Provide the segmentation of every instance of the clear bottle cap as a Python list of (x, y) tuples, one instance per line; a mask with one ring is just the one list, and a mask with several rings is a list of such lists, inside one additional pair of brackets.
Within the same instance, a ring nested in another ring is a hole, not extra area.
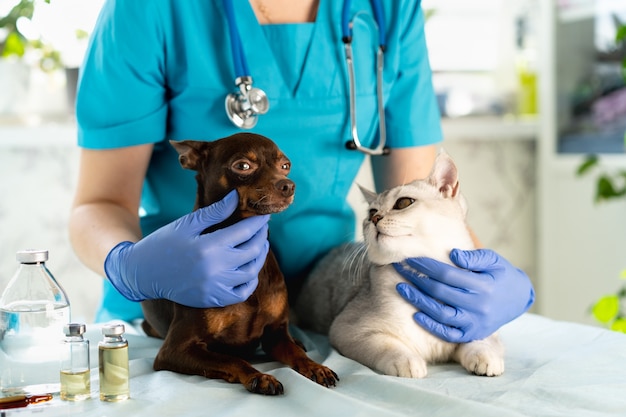
[(102, 328), (102, 334), (105, 336), (119, 336), (125, 333), (125, 328), (123, 324), (114, 324), (112, 325), (107, 325)]
[(69, 323), (64, 326), (64, 332), (66, 336), (78, 336), (84, 334), (86, 330), (86, 328), (85, 324), (75, 323)]
[(26, 249), (28, 250), (21, 250), (16, 253), (16, 258), (18, 262), (23, 263), (31, 263), (46, 262), (48, 259), (48, 250)]

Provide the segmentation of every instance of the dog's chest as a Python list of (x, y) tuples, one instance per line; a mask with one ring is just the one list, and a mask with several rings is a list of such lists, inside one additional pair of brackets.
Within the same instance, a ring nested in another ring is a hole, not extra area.
[(287, 292), (281, 275), (279, 281), (276, 277), (267, 275), (269, 271), (265, 267), (259, 275), (259, 283), (255, 292), (244, 302), (218, 309), (206, 309), (204, 316), (205, 330), (208, 335), (224, 344), (244, 344), (261, 338), (267, 326), (277, 326), (287, 322), (288, 316), (288, 305)]

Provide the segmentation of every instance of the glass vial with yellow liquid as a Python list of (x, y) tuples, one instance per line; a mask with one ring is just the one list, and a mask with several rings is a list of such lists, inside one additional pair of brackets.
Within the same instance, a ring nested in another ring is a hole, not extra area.
[(66, 337), (64, 341), (64, 350), (61, 363), (60, 378), (60, 399), (70, 401), (79, 401), (91, 398), (90, 370), (89, 351), (89, 340), (84, 339), (83, 335), (86, 330), (85, 324), (71, 323), (64, 326), (64, 330)]
[(517, 114), (520, 116), (536, 116), (538, 113), (538, 102), (537, 51), (532, 30), (530, 15), (525, 15), (518, 18), (516, 24), (516, 63), (515, 61), (517, 80)]
[(100, 400), (112, 402), (122, 401), (130, 398), (129, 364), (128, 349), (128, 343), (123, 336), (125, 331), (124, 325), (120, 324), (106, 325), (102, 328), (103, 340), (99, 342), (99, 372)]

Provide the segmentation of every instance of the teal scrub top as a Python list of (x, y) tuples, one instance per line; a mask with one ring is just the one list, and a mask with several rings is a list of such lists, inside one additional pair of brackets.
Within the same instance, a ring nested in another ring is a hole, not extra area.
[[(235, 90), (228, 26), (221, 0), (109, 0), (104, 5), (96, 25), (80, 74), (77, 102), (78, 146), (90, 149), (107, 149), (151, 143), (155, 145), (144, 185), (140, 215), (144, 235), (192, 211), (196, 186), (194, 172), (180, 168), (176, 153), (166, 140), (214, 140), (240, 131), (227, 118), (224, 108), (225, 95)], [(346, 197), (365, 155), (346, 149), (345, 144), (350, 137), (349, 88), (341, 29), (342, 1), (321, 0), (315, 23), (275, 25), (259, 25), (249, 2), (234, 0), (237, 25), (254, 85), (265, 90), (271, 107), (251, 131), (273, 139), (292, 162), (291, 178), (296, 184), (295, 202), (283, 213), (272, 215), (270, 226), (270, 242), (288, 282), (302, 279), (317, 259), (333, 247), (354, 238), (355, 217)], [(431, 144), (441, 141), (440, 117), (432, 84), (424, 33), (424, 19), (420, 0), (382, 0), (388, 33), (384, 66), (384, 96), (388, 146), (392, 149)], [(371, 147), (377, 143), (378, 133), (375, 62), (378, 34), (369, 0), (353, 0), (352, 4), (354, 61), (357, 84), (358, 133), (362, 143)], [(116, 319), (130, 320), (141, 317), (140, 305), (126, 300), (105, 280), (103, 301), (95, 321)]]

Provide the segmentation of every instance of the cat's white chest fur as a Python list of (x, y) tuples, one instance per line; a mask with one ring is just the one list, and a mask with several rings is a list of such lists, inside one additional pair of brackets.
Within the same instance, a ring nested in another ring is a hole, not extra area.
[(377, 292), (377, 301), (373, 307), (367, 314), (373, 321), (377, 321), (382, 331), (393, 329), (392, 331), (400, 339), (404, 341), (406, 345), (427, 362), (431, 363), (448, 361), (456, 348), (456, 344), (446, 342), (431, 334), (416, 324), (412, 317), (416, 310), (413, 306), (403, 300), (398, 300), (398, 294), (396, 290), (396, 285), (403, 280), (392, 265), (373, 266), (370, 271), (370, 292)]

